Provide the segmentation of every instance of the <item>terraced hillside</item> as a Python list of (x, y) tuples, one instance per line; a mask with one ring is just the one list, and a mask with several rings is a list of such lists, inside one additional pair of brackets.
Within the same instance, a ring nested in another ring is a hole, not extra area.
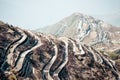
[(110, 59), (104, 54), (102, 54), (93, 48), (78, 42), (77, 41), (70, 38), (64, 37), (60, 37), (56, 38), (55, 36), (51, 35), (47, 35), (40, 33), (33, 32), (28, 30), (24, 30), (17, 27), (14, 27), (10, 25), (2, 23), (0, 26), (0, 80), (120, 80), (120, 77), (119, 72), (116, 67), (115, 62)]

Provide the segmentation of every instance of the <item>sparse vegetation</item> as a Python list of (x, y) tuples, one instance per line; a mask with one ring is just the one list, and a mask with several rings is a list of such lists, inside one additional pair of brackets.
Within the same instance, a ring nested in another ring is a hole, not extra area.
[(119, 56), (119, 54), (112, 53), (108, 53), (108, 55), (112, 60), (116, 60), (119, 59), (120, 54)]

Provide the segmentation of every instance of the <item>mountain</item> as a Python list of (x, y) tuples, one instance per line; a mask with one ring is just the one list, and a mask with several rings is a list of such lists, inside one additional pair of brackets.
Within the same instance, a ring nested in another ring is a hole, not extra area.
[(22, 29), (14, 26), (2, 23), (1, 25), (0, 23), (0, 79), (3, 80), (120, 80), (120, 76), (119, 67), (116, 63), (116, 62), (112, 60), (105, 54), (103, 54), (91, 47), (84, 44), (80, 43), (73, 39), (65, 37), (56, 37), (52, 35), (45, 34)]
[(53, 34), (57, 36), (64, 36), (69, 37), (75, 39), (80, 42), (82, 42), (86, 44), (94, 47), (101, 50), (113, 50), (117, 48), (120, 49), (120, 28), (118, 27), (113, 26), (109, 24), (106, 24), (104, 21), (96, 19), (90, 16), (85, 15), (80, 13), (75, 13), (67, 17), (55, 24), (49, 26), (45, 26), (47, 27), (41, 29), (37, 29), (38, 32), (42, 32), (48, 34)]

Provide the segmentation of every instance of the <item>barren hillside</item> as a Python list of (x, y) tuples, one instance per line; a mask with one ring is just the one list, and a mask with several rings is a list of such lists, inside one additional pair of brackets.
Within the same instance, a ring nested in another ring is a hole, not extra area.
[(91, 47), (76, 41), (70, 38), (64, 37), (56, 37), (52, 35), (46, 35), (42, 33), (33, 32), (28, 30), (24, 30), (17, 27), (12, 27), (14, 26), (6, 24), (2, 23), (4, 24), (0, 24), (0, 79), (3, 80), (119, 80), (120, 78), (119, 72), (115, 62), (109, 58), (104, 54), (102, 54), (98, 51)]

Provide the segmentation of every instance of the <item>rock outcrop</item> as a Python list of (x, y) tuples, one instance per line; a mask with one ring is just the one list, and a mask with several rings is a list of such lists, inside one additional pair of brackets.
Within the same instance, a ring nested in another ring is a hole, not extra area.
[(1, 26), (0, 24), (0, 79), (3, 80), (120, 80), (120, 76), (118, 71), (115, 65), (115, 62), (110, 59), (104, 54), (102, 54), (91, 47), (84, 44), (78, 42), (70, 38), (64, 37), (58, 37), (58, 38), (52, 35), (48, 35), (44, 34), (21, 29), (17, 27), (14, 27), (10, 25), (6, 24), (2, 24)]

